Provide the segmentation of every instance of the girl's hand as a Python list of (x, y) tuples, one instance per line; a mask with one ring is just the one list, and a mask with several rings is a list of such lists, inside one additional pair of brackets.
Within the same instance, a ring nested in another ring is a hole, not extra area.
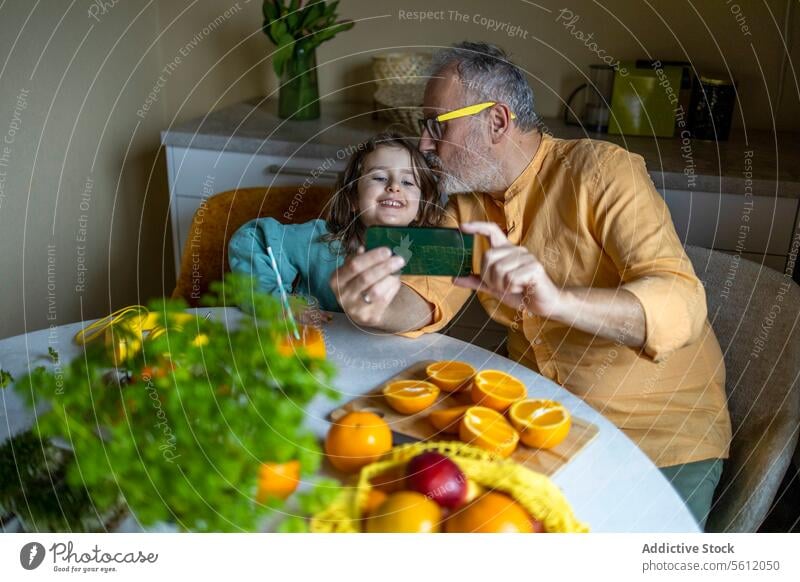
[(401, 286), (400, 277), (394, 274), (402, 268), (405, 262), (401, 256), (393, 256), (388, 248), (379, 248), (365, 252), (361, 246), (357, 254), (346, 259), (343, 265), (334, 272), (330, 280), (330, 286), (344, 312), (357, 324), (368, 327), (380, 327), (388, 308), (400, 290)]

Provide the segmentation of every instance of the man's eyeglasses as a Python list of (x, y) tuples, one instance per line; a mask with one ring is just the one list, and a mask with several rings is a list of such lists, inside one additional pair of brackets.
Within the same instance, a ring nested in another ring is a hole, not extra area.
[[(443, 136), (443, 128), (442, 123), (451, 120), (463, 117), (475, 115), (493, 106), (497, 102), (483, 102), (454, 110), (432, 117), (421, 119), (419, 121), (419, 127), (421, 135), (427, 130), (434, 140), (441, 140)], [(512, 111), (511, 119), (517, 118)]]

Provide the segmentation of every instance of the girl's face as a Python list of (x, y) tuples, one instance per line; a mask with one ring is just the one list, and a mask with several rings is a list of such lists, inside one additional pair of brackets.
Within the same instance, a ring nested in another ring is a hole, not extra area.
[(364, 169), (357, 185), (359, 218), (365, 226), (380, 225), (406, 226), (416, 218), (420, 205), (421, 192), (415, 177), (411, 157), (408, 151), (401, 147), (381, 146), (364, 158)]

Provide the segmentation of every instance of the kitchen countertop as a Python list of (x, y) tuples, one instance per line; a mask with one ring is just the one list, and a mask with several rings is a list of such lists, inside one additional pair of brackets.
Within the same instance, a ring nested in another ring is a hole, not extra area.
[[(588, 137), (616, 143), (644, 157), (653, 180), (659, 190), (669, 189), (745, 195), (751, 186), (753, 196), (800, 198), (800, 133), (733, 130), (729, 141), (716, 143), (708, 141), (614, 135), (590, 133), (577, 126), (566, 126), (560, 118), (544, 118), (544, 129), (558, 138), (571, 139)], [(163, 145), (289, 157), (331, 158), (340, 161), (349, 156), (348, 148), (383, 130), (390, 129), (392, 124), (388, 121), (375, 119), (368, 104), (323, 102), (321, 116), (318, 120), (299, 122), (287, 121), (277, 116), (277, 101), (256, 98), (209, 113), (203, 117), (179, 124), (162, 132)]]

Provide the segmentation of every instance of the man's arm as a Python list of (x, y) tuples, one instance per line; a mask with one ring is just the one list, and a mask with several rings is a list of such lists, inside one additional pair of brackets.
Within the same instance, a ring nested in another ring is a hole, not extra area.
[(330, 282), (331, 287), (341, 307), (356, 324), (395, 333), (417, 330), (429, 324), (433, 316), (433, 310), (430, 304), (412, 289), (400, 282), (400, 277), (394, 274), (405, 264), (401, 256), (393, 256), (388, 248), (379, 248), (348, 258), (342, 266), (333, 273)]
[(585, 332), (609, 339), (616, 340), (625, 345), (638, 348), (644, 345), (646, 334), (645, 314), (640, 302), (633, 294), (624, 289), (609, 289), (582, 287), (566, 289), (562, 292), (562, 298), (559, 304), (559, 313), (553, 319)]
[(552, 282), (541, 263), (523, 247), (513, 246), (494, 223), (475, 223), (462, 225), (462, 231), (488, 236), (491, 247), (484, 253), (480, 278), (472, 277), (455, 281), (459, 285), (488, 292), (512, 307), (569, 324), (580, 330), (621, 341), (633, 347), (640, 347), (656, 361), (696, 340), (703, 331), (707, 313), (704, 287), (698, 279), (675, 231), (666, 205), (649, 178), (642, 158), (619, 148), (598, 170), (599, 176), (595, 189), (591, 227), (604, 252), (615, 263), (622, 283), (615, 289), (591, 288), (559, 288)]
[(542, 264), (525, 248), (511, 244), (495, 223), (466, 223), (461, 227), (464, 232), (483, 235), (487, 237), (491, 246), (482, 257), (481, 275), (456, 279), (456, 285), (489, 293), (515, 309), (561, 322), (585, 332), (620, 341), (633, 347), (642, 347), (646, 336), (645, 314), (639, 300), (631, 293), (623, 289), (606, 289), (583, 287), (561, 289), (553, 283)]

